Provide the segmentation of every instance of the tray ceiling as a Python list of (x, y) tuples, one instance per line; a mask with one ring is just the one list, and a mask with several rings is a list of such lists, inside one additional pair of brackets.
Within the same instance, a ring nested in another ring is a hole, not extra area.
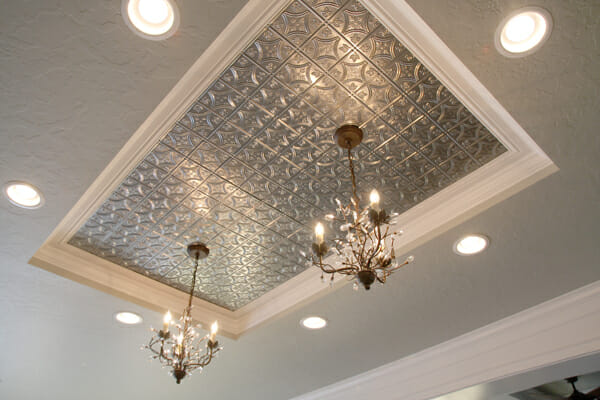
[(365, 141), (355, 150), (359, 190), (365, 194), (372, 188), (378, 188), (388, 209), (402, 213), (484, 165), (507, 150), (387, 29), (357, 1), (293, 1), (198, 99), (102, 205), (69, 240), (69, 244), (182, 291), (188, 291), (193, 268), (184, 250), (189, 241), (205, 241), (212, 253), (201, 265), (195, 296), (230, 310), (237, 310), (308, 268), (299, 253), (310, 246), (313, 222), (335, 208), (335, 198), (348, 199), (350, 184), (345, 157), (333, 142), (332, 134), (341, 123), (356, 123), (365, 130)]

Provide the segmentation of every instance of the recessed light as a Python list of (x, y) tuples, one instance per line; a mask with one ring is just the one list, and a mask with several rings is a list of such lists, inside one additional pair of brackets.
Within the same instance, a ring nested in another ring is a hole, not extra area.
[(176, 31), (179, 25), (179, 11), (174, 0), (122, 0), (122, 5), (121, 9), (123, 17), (127, 25), (138, 35), (146, 39), (155, 40), (163, 40), (173, 35)]
[(495, 44), (498, 51), (502, 54), (508, 57), (522, 57), (537, 51), (548, 38), (551, 32), (553, 23), (551, 15), (547, 10), (537, 7), (527, 7), (518, 10), (512, 13), (502, 21), (497, 30), (495, 36)]
[(477, 234), (471, 234), (463, 237), (454, 243), (453, 249), (456, 253), (460, 255), (471, 255), (476, 254), (484, 250), (489, 244), (489, 240), (486, 236)]
[(320, 329), (324, 328), (327, 324), (327, 321), (323, 318), (316, 316), (311, 316), (305, 318), (301, 320), (301, 325), (306, 328), (309, 329), (313, 330)]
[(131, 325), (140, 324), (143, 320), (143, 318), (138, 314), (133, 312), (123, 311), (124, 312), (119, 312), (114, 315), (115, 319), (119, 322), (127, 325)]
[(35, 209), (40, 207), (43, 205), (44, 199), (40, 191), (34, 186), (28, 183), (20, 181), (12, 181), (6, 183), (4, 186), (3, 191), (8, 200), (14, 205), (22, 208), (31, 209)]

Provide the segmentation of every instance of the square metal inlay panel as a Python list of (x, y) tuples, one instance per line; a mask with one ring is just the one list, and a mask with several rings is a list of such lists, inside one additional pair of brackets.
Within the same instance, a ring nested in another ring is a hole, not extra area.
[(231, 310), (238, 309), (308, 268), (299, 251), (310, 248), (314, 220), (335, 209), (335, 199), (349, 200), (350, 180), (345, 155), (331, 139), (336, 128), (345, 123), (356, 123), (364, 129), (366, 137), (354, 151), (359, 189), (364, 194), (377, 187), (387, 210), (403, 212), (445, 188), (507, 150), (391, 33), (357, 1), (308, 0), (292, 2), (200, 97), (70, 240), (69, 244), (180, 290), (189, 291), (193, 266), (185, 253), (186, 244), (198, 240), (207, 244), (212, 253), (200, 264), (195, 296)]

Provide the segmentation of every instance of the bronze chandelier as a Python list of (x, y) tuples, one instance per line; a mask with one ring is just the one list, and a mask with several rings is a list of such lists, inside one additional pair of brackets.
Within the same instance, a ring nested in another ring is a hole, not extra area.
[(380, 198), (377, 191), (373, 190), (370, 195), (370, 205), (364, 209), (360, 207), (352, 154), (352, 149), (361, 143), (363, 136), (363, 132), (357, 125), (344, 125), (336, 130), (335, 137), (337, 143), (341, 148), (346, 149), (352, 184), (352, 193), (350, 204), (344, 205), (336, 198), (337, 206), (336, 214), (329, 214), (325, 218), (331, 221), (337, 221), (341, 223), (340, 230), (346, 233), (344, 237), (333, 239), (334, 245), (331, 250), (341, 259), (341, 266), (337, 267), (329, 263), (324, 262), (324, 258), (330, 250), (324, 240), (324, 227), (319, 221), (315, 228), (315, 241), (312, 245), (312, 256), (308, 259), (323, 272), (320, 279), (324, 280), (324, 274), (330, 274), (332, 284), (336, 273), (354, 278), (354, 289), (358, 290), (358, 283), (362, 284), (367, 291), (375, 281), (384, 283), (389, 276), (403, 266), (414, 260), (414, 256), (409, 256), (404, 262), (397, 262), (393, 243), (402, 232), (393, 230), (391, 223), (396, 214), (388, 215), (386, 211), (379, 206)]
[[(193, 294), (195, 285), (199, 259), (207, 258), (210, 250), (202, 243), (196, 242), (188, 245), (187, 250), (188, 255), (195, 260), (192, 282), (190, 290), (188, 304), (177, 324), (173, 322), (169, 311), (165, 314), (163, 322), (163, 329), (158, 331), (152, 329), (154, 334), (145, 348), (149, 349), (153, 354), (150, 358), (157, 359), (165, 366), (172, 368), (172, 373), (178, 384), (193, 371), (208, 365), (222, 348), (216, 339), (216, 334), (218, 330), (218, 325), (216, 321), (212, 324), (210, 333), (201, 337), (192, 325), (192, 318), (191, 314)], [(177, 334), (171, 331), (171, 324), (177, 329)]]

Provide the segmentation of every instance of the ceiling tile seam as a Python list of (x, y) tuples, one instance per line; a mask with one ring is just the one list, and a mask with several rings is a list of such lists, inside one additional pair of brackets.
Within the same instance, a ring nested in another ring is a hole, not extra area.
[[(325, 69), (318, 64), (314, 64), (320, 69), (331, 79), (343, 90), (353, 99), (357, 100), (364, 107), (372, 113), (376, 115), (376, 113), (354, 93), (360, 89), (358, 89), (353, 92), (348, 89), (340, 82), (335, 78), (330, 75), (327, 69)], [(414, 186), (417, 190), (423, 194), (425, 194), (414, 181), (407, 177), (399, 170), (394, 171), (403, 177)], [(408, 140), (404, 139), (410, 147), (411, 146), (414, 150), (414, 151), (419, 152), (418, 147)], [(351, 54), (351, 52), (348, 52), (338, 60), (332, 67), (343, 61), (345, 58)], [(381, 118), (382, 122), (387, 125), (390, 130), (390, 132), (394, 132), (396, 129), (389, 124), (388, 122)], [(300, 52), (303, 57), (309, 60), (311, 59), (300, 49), (296, 48), (296, 51)], [(292, 42), (288, 41), (286, 37), (281, 36), (281, 38), (287, 41), (292, 46), (296, 46)], [(428, 160), (431, 164), (435, 166), (435, 162)], [(425, 155), (421, 154), (425, 159), (429, 159)], [(365, 37), (359, 44), (363, 42), (368, 37)], [(387, 161), (383, 159), (380, 161), (387, 163)], [(362, 84), (359, 88), (365, 87)], [(375, 30), (370, 33), (377, 32)], [(426, 114), (421, 111), (424, 116)], [(338, 34), (340, 33), (336, 31)], [(390, 165), (392, 169), (393, 167)], [(444, 173), (443, 171), (440, 172)]]

